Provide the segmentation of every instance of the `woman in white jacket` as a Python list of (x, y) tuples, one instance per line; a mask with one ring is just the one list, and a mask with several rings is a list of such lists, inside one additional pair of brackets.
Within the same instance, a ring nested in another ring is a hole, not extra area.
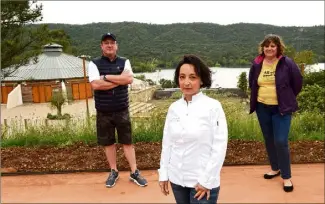
[(166, 195), (169, 194), (168, 185), (168, 181), (170, 181), (174, 196), (177, 203), (216, 203), (218, 198), (220, 187), (220, 172), (225, 158), (228, 138), (228, 134), (226, 118), (220, 102), (205, 95), (200, 91), (200, 87), (211, 87), (211, 70), (203, 63), (201, 59), (194, 55), (185, 55), (175, 70), (175, 82), (180, 88), (183, 94), (182, 98), (171, 104), (168, 111), (164, 128), (162, 148), (159, 173), (159, 183), (162, 193)]

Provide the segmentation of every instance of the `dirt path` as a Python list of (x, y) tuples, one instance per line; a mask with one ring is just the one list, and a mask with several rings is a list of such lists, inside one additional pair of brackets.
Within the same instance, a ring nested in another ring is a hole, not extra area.
[[(158, 178), (157, 171), (143, 171), (142, 173), (148, 180), (150, 186), (143, 188), (139, 187), (128, 181), (128, 172), (121, 172), (120, 178), (114, 188), (108, 189), (103, 185), (108, 173), (85, 173), (42, 175), (18, 176), (1, 176), (1, 203), (43, 203), (47, 202), (56, 203), (97, 203), (101, 202), (110, 203), (175, 203), (173, 195), (163, 196), (160, 192), (157, 179)], [(279, 177), (272, 180), (264, 180), (262, 177), (263, 173), (269, 170), (269, 166), (227, 166), (223, 168), (221, 176), (221, 187), (219, 203), (278, 203), (324, 203), (324, 164), (297, 164), (292, 166), (293, 181), (295, 189), (290, 193), (285, 193), (282, 189), (282, 183)]]

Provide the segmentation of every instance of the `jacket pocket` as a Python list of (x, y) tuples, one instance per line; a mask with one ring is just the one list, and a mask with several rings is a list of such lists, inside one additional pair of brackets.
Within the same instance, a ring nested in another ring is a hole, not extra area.
[(295, 111), (297, 106), (296, 98), (291, 87), (290, 87), (288, 83), (285, 83), (280, 85), (280, 90), (277, 92), (278, 96), (278, 102), (280, 106), (280, 111), (282, 114), (285, 113), (289, 113)]

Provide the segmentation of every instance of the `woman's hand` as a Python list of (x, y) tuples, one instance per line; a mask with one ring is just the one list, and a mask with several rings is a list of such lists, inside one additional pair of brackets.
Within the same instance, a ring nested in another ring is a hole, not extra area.
[(196, 192), (197, 192), (194, 197), (195, 199), (196, 197), (198, 201), (199, 200), (203, 198), (206, 193), (207, 195), (207, 200), (209, 200), (210, 196), (210, 190), (206, 188), (199, 184), (198, 183), (195, 187)]
[(165, 195), (167, 196), (169, 194), (168, 185), (168, 181), (161, 181), (160, 180), (159, 185), (161, 189), (161, 192)]

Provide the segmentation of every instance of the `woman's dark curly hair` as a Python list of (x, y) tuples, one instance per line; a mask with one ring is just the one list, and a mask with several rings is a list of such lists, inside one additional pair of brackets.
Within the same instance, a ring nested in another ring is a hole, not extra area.
[(264, 56), (264, 52), (263, 50), (264, 46), (268, 46), (271, 42), (275, 44), (277, 47), (277, 57), (283, 55), (285, 49), (285, 45), (282, 40), (280, 36), (273, 34), (267, 34), (264, 39), (259, 45), (258, 49), (260, 54)]
[(179, 77), (180, 69), (183, 64), (190, 64), (194, 66), (195, 72), (197, 76), (201, 79), (202, 85), (201, 83), (201, 88), (204, 87), (210, 88), (211, 84), (212, 84), (211, 75), (211, 71), (207, 65), (197, 56), (193, 55), (189, 54), (191, 55), (184, 55), (180, 62), (178, 64), (176, 68), (174, 77), (174, 81), (177, 85), (179, 88)]

